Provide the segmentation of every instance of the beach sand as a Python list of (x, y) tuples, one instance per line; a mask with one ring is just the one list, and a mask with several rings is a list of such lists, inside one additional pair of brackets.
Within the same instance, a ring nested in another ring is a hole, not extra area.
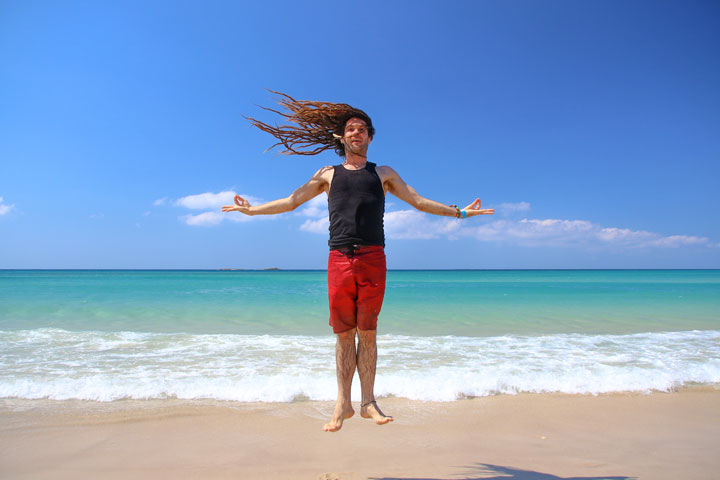
[(382, 408), (397, 419), (391, 424), (379, 427), (355, 414), (338, 433), (324, 433), (321, 426), (330, 418), (333, 403), (302, 401), (287, 404), (244, 404), (228, 402), (195, 402), (174, 400), (98, 402), (7, 400), (0, 402), (0, 479), (76, 479), (80, 478), (129, 479), (189, 478), (216, 479), (509, 479), (522, 480), (587, 479), (720, 479), (720, 390), (699, 388), (672, 393), (602, 395), (598, 396), (521, 394), (469, 399), (446, 403), (419, 402), (393, 398), (379, 400)]

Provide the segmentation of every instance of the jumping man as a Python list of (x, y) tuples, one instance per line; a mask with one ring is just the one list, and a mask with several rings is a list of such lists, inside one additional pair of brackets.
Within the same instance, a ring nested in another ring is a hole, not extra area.
[(345, 104), (297, 100), (274, 91), (281, 96), (279, 103), (287, 112), (267, 109), (281, 115), (295, 125), (274, 126), (249, 118), (252, 124), (274, 136), (279, 141), (273, 146), (284, 145), (284, 154), (314, 155), (332, 148), (344, 161), (339, 165), (323, 167), (288, 197), (254, 206), (240, 196), (235, 196), (235, 205), (222, 206), (222, 212), (237, 211), (247, 215), (270, 215), (291, 211), (323, 192), (328, 195), (330, 246), (328, 266), (329, 322), (337, 336), (336, 349), (336, 364), (338, 388), (337, 402), (332, 419), (324, 427), (325, 431), (334, 432), (340, 430), (344, 421), (355, 414), (351, 401), (351, 386), (356, 367), (360, 378), (362, 394), (360, 415), (380, 425), (390, 422), (394, 419), (384, 414), (375, 401), (374, 388), (377, 358), (376, 327), (384, 296), (386, 272), (383, 222), (385, 195), (389, 192), (421, 211), (431, 214), (461, 218), (494, 213), (494, 209), (481, 209), (480, 199), (476, 199), (463, 210), (422, 197), (389, 166), (379, 166), (367, 160), (367, 152), (375, 133), (370, 117), (363, 111)]

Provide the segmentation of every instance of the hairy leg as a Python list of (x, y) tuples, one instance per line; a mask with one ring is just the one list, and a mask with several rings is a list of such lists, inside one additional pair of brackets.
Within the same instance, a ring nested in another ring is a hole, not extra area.
[(338, 387), (338, 395), (335, 409), (332, 420), (323, 427), (324, 431), (334, 432), (341, 429), (344, 419), (348, 419), (354, 415), (354, 411), (351, 404), (351, 386), (357, 363), (355, 343), (356, 329), (350, 330), (337, 334), (336, 351), (336, 367)]
[(375, 401), (374, 392), (374, 387), (377, 359), (376, 330), (358, 330), (358, 341), (357, 366), (361, 384), (362, 395), (361, 414), (362, 418), (371, 418), (378, 424), (385, 424), (393, 420), (392, 417), (384, 415)]

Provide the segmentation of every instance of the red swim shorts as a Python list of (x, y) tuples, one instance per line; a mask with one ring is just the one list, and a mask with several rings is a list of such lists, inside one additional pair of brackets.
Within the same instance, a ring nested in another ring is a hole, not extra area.
[(333, 327), (334, 333), (340, 333), (356, 327), (361, 330), (376, 330), (378, 316), (382, 306), (384, 296), (386, 279), (386, 260), (383, 246), (369, 246), (360, 248), (352, 252), (344, 252), (340, 250), (330, 250), (328, 265), (328, 285), (330, 316), (329, 324)]

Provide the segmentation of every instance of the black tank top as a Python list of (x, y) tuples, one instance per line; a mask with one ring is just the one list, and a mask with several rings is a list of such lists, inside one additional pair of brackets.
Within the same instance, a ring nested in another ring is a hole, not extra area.
[(384, 236), (383, 221), (385, 196), (383, 186), (374, 163), (367, 162), (365, 168), (358, 170), (349, 170), (341, 165), (334, 166), (334, 172), (328, 196), (330, 238), (328, 243), (331, 249), (345, 247), (357, 244), (368, 245), (384, 245)]

